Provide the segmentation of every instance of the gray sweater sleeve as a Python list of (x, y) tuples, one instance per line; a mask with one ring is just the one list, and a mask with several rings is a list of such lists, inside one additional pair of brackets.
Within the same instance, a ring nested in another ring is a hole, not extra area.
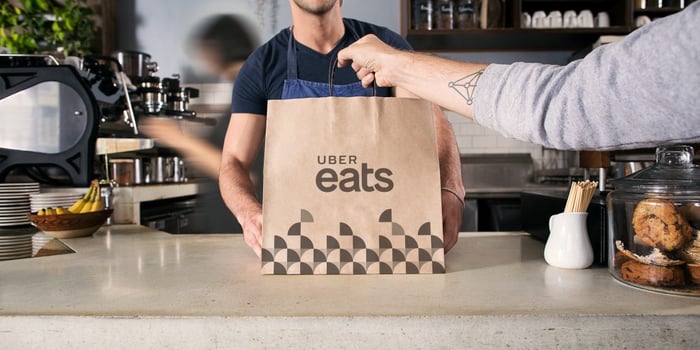
[(496, 130), (507, 136), (558, 149), (616, 149), (650, 147), (662, 144), (687, 142), (692, 143), (700, 142), (700, 0), (677, 14), (658, 20), (635, 31), (622, 40), (594, 50), (584, 58), (563, 66), (521, 63), (509, 65), (490, 65), (482, 75), (475, 93), (474, 115), (477, 123)]

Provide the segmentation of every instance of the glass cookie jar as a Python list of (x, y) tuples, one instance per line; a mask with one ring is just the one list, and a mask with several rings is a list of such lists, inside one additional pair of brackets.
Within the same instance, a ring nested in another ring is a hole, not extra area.
[(617, 280), (631, 286), (654, 291), (681, 295), (700, 296), (700, 167), (693, 164), (693, 148), (688, 146), (657, 147), (655, 165), (622, 178), (610, 181), (615, 188), (607, 196), (607, 206), (609, 231), (608, 258), (609, 271)]

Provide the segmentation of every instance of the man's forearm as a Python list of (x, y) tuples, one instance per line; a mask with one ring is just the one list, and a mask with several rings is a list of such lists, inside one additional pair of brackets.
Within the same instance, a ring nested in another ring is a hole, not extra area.
[(255, 194), (255, 188), (248, 171), (240, 164), (229, 161), (227, 162), (222, 162), (221, 171), (219, 178), (219, 184), (222, 197), (225, 203), (234, 215), (241, 221), (249, 216), (252, 210), (261, 210), (261, 205)]
[(473, 118), (473, 105), (478, 89), (478, 83), (481, 75), (488, 65), (453, 61), (434, 56), (415, 53), (403, 52), (398, 55), (396, 64), (392, 64), (387, 72), (391, 73), (389, 79), (395, 86), (401, 87), (424, 99), (425, 99), (470, 118)]
[(459, 194), (464, 195), (464, 189), (461, 168), (461, 162), (460, 155), (452, 127), (449, 121), (438, 105), (434, 105), (437, 145), (439, 159), (441, 187), (445, 187), (455, 191)]

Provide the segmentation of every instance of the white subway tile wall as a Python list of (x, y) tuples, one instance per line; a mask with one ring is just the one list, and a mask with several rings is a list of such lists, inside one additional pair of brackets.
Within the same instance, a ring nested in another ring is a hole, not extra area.
[(534, 166), (536, 170), (567, 167), (569, 161), (567, 157), (567, 152), (546, 149), (539, 145), (509, 138), (503, 136), (494, 130), (478, 125), (472, 120), (450, 111), (446, 111), (445, 113), (452, 124), (459, 150), (461, 154), (516, 153), (529, 153), (533, 159)]

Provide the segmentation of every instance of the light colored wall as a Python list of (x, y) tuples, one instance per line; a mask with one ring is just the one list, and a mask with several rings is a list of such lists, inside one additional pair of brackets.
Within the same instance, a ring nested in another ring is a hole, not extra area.
[[(181, 74), (184, 83), (201, 89), (201, 97), (193, 100), (193, 104), (229, 104), (231, 84), (213, 84), (212, 77), (203, 75), (192, 55), (186, 51), (185, 40), (196, 24), (211, 15), (230, 13), (241, 15), (249, 20), (262, 41), (266, 41), (280, 30), (292, 24), (288, 0), (264, 0), (262, 22), (257, 13), (258, 0), (169, 0), (166, 6), (163, 1), (143, 0), (124, 0), (120, 2), (119, 48), (148, 52), (160, 66), (159, 76), (165, 77), (175, 73)], [(467, 119), (450, 112), (448, 116), (454, 128), (461, 153), (531, 153), (539, 169), (551, 164), (552, 152), (544, 150), (540, 146), (503, 137), (496, 132), (482, 127)], [(400, 33), (400, 0), (345, 0), (342, 9), (344, 16), (366, 21), (387, 27)], [(566, 64), (571, 52), (480, 52), (476, 53), (439, 53), (439, 55), (458, 60), (499, 63), (509, 63), (520, 61), (556, 64)]]

